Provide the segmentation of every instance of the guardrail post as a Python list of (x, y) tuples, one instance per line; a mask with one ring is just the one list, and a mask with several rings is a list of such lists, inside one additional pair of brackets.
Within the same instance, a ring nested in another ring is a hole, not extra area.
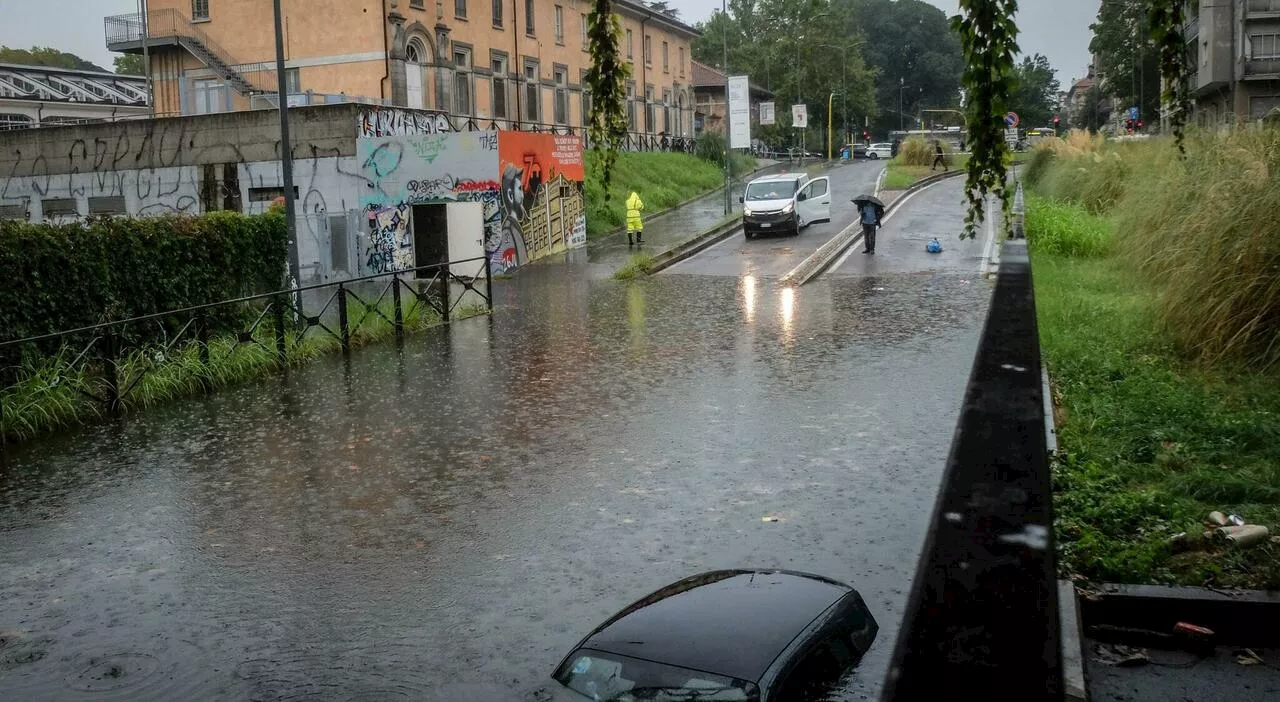
[(403, 339), (403, 323), (402, 306), (400, 285), (401, 281), (398, 275), (393, 277), (392, 284), (392, 289), (394, 321), (393, 325), (397, 339), (399, 340)]
[(444, 269), (444, 275), (439, 278), (440, 285), (441, 313), (443, 322), (448, 322), (450, 317), (451, 275), (447, 266)]
[(485, 268), (486, 294), (486, 300), (488, 312), (492, 314), (494, 308), (493, 291), (493, 282), (490, 258), (486, 255), (484, 264)]
[(346, 289), (343, 283), (339, 283), (337, 292), (338, 296), (338, 307), (341, 347), (344, 354), (348, 354), (350, 350), (350, 333), (348, 321), (348, 313)]
[(277, 295), (273, 297), (271, 302), (274, 322), (277, 359), (279, 363), (283, 366), (286, 361), (287, 349), (286, 345), (285, 322), (284, 310), (285, 306), (285, 297)]
[(104, 377), (107, 383), (105, 401), (108, 412), (115, 413), (119, 408), (119, 384), (117, 356), (118, 352), (118, 340), (114, 332), (109, 329), (102, 339), (103, 347), (103, 363)]

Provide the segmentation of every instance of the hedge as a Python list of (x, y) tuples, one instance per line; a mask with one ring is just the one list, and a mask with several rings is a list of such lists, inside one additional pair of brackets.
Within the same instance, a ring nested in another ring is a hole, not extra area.
[[(250, 216), (221, 212), (202, 215), (137, 218), (96, 218), (69, 224), (36, 224), (14, 221), (0, 221), (0, 310), (0, 340), (17, 339), (282, 289), (287, 258), (287, 234), (284, 217), (278, 213)], [(127, 342), (162, 341), (178, 322), (129, 326)], [(230, 310), (210, 318), (211, 331), (231, 331), (241, 312)], [(57, 342), (42, 347), (56, 348)]]

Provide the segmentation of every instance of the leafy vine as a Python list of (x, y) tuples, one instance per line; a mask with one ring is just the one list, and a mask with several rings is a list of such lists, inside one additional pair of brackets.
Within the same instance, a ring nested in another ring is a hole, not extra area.
[(1012, 18), (1017, 10), (1017, 0), (960, 0), (961, 14), (952, 19), (953, 27), (960, 36), (966, 65), (961, 81), (965, 87), (968, 134), (971, 155), (967, 165), (966, 199), (969, 205), (961, 238), (974, 238), (978, 227), (984, 219), (983, 205), (988, 195), (993, 194), (1001, 199), (1006, 233), (1010, 229), (1012, 201), (1006, 184), (1009, 149), (1003, 133), (1003, 120), (1006, 113), (1006, 99), (1015, 87), (1014, 55), (1019, 51), (1016, 41), (1017, 28)]
[(600, 158), (604, 194), (608, 200), (613, 166), (626, 138), (628, 129), (626, 105), (626, 82), (631, 73), (631, 67), (623, 58), (621, 48), (622, 27), (618, 18), (614, 13), (611, 0), (595, 0), (594, 7), (588, 18), (589, 49), (593, 59), (585, 78), (590, 101), (587, 119), (587, 135)]
[(1185, 18), (1185, 8), (1182, 0), (1153, 0), (1149, 13), (1152, 37), (1161, 49), (1161, 72), (1166, 86), (1163, 96), (1170, 124), (1180, 153), (1185, 155), (1184, 136), (1185, 124), (1190, 111), (1189, 86), (1190, 70), (1188, 64), (1187, 44), (1183, 29)]

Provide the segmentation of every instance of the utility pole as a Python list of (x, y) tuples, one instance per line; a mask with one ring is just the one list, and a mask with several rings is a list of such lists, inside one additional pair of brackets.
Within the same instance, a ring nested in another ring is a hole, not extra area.
[(148, 105), (150, 109), (151, 116), (155, 117), (155, 105), (149, 47), (149, 21), (147, 0), (139, 0), (141, 20), (141, 39), (147, 90)]
[(900, 132), (905, 130), (904, 114), (903, 110), (904, 106), (903, 101), (903, 92), (905, 84), (904, 78), (900, 77), (900, 103), (899, 107), (900, 123)]
[[(724, 194), (724, 213), (727, 217), (732, 211), (730, 140), (731, 134), (730, 122), (731, 118), (729, 80), (729, 71), (727, 47), (727, 38), (729, 30), (729, 17), (727, 13), (727, 0), (722, 0), (722, 12), (724, 21), (723, 42), (723, 61), (722, 65), (725, 81), (725, 118), (724, 122), (725, 130), (724, 173), (725, 177)], [(748, 100), (750, 99), (748, 87)]]
[[(280, 127), (280, 153), (288, 244), (290, 287), (300, 286), (300, 265), (297, 238), (296, 215), (292, 167), (292, 146), (289, 133), (287, 78), (285, 67), (281, 4), (281, 0), (273, 0), (277, 80), (277, 93)], [(300, 310), (300, 294), (295, 303)]]

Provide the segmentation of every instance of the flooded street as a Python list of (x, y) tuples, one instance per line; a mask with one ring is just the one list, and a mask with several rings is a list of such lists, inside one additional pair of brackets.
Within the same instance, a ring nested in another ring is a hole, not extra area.
[(749, 566), (806, 570), (846, 581), (860, 590), (881, 625), (880, 638), (848, 686), (847, 699), (873, 698), (887, 666), (986, 310), (989, 285), (972, 273), (950, 271), (834, 276), (794, 291), (768, 278), (670, 275), (627, 283), (565, 273), (572, 267), (537, 266), (497, 285), (495, 314), (359, 350), (251, 384), (10, 450), (0, 473), (0, 691), (14, 700), (273, 699), (469, 699), (456, 685), (486, 684), (525, 694), (549, 683), (550, 670), (585, 633), (627, 604), (661, 586), (700, 571)]

